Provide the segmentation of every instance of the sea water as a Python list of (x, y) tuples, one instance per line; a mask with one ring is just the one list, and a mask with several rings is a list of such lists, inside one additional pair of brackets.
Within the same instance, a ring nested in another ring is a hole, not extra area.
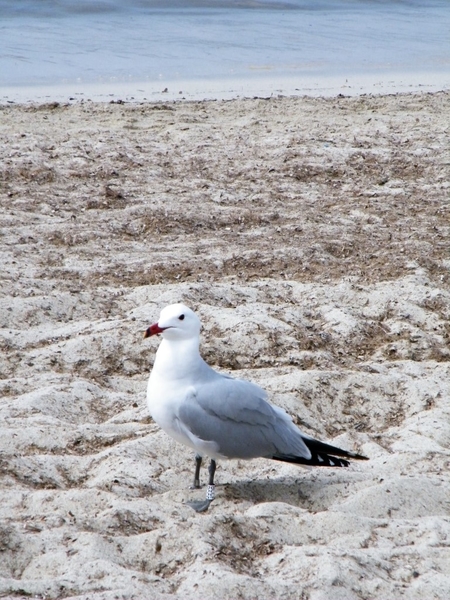
[(167, 86), (183, 81), (241, 81), (242, 87), (263, 78), (307, 78), (309, 82), (325, 76), (342, 77), (414, 72), (442, 74), (443, 82), (448, 80), (450, 68), (450, 0), (0, 0), (0, 89), (25, 86), (108, 84), (110, 88), (126, 82)]

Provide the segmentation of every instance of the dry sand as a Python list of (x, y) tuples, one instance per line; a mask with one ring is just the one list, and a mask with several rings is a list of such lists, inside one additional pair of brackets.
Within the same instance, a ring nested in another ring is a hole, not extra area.
[[(0, 595), (14, 597), (107, 599), (120, 598), (264, 598), (318, 600), (450, 598), (450, 417), (449, 93), (349, 98), (281, 98), (189, 103), (4, 106), (0, 108), (2, 326), (1, 383)], [(205, 493), (188, 489), (193, 473), (193, 455), (163, 434), (148, 416), (145, 403), (146, 382), (158, 340), (143, 341), (142, 333), (166, 304), (181, 300), (196, 309), (204, 322), (202, 354), (215, 367), (261, 384), (307, 433), (370, 457), (370, 462), (338, 470), (307, 470), (264, 460), (219, 463), (217, 497), (208, 513), (197, 515), (182, 502)]]

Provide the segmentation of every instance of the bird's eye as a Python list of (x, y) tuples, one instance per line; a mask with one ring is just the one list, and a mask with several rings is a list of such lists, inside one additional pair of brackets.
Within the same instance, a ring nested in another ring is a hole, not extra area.
[(180, 321), (184, 320), (185, 316), (186, 315), (182, 314), (178, 317)]

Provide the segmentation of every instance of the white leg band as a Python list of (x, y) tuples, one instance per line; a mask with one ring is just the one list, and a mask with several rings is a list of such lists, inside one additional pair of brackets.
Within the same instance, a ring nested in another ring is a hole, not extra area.
[(215, 499), (215, 485), (208, 485), (207, 488), (206, 499), (211, 501)]

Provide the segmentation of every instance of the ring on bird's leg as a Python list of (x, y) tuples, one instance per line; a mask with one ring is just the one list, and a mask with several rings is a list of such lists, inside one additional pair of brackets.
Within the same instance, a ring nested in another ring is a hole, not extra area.
[(215, 499), (215, 485), (208, 485), (207, 487), (206, 500), (207, 500), (211, 501)]
[[(186, 504), (195, 510), (195, 511), (200, 513), (207, 511), (211, 503), (215, 498), (215, 489), (214, 478), (216, 467), (216, 461), (212, 458), (210, 464), (208, 468), (209, 472), (209, 483), (207, 487), (206, 499), (203, 501), (190, 501)], [(196, 457), (196, 464), (200, 469), (201, 458), (198, 454)]]

